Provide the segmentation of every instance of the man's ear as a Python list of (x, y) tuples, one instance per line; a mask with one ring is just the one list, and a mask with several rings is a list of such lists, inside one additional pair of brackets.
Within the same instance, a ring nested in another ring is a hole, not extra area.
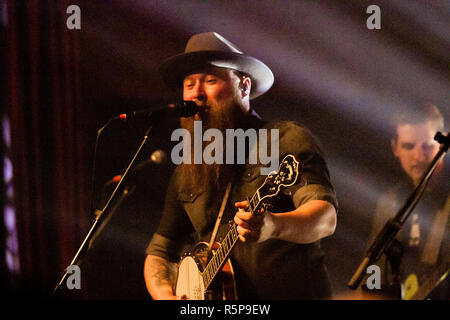
[(391, 141), (391, 149), (394, 156), (397, 157), (397, 143), (396, 139), (392, 138)]
[(243, 97), (248, 96), (250, 95), (251, 85), (251, 79), (248, 77), (242, 77), (240, 83), (241, 96)]

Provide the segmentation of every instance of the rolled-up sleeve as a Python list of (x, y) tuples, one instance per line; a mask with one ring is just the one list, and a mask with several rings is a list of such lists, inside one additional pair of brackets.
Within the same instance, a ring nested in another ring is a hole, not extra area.
[(181, 253), (181, 247), (179, 242), (171, 240), (155, 232), (146, 250), (147, 255), (154, 255), (165, 259), (172, 262), (176, 262), (179, 257)]
[(287, 191), (291, 194), (294, 205), (298, 207), (307, 202), (313, 200), (323, 200), (331, 203), (338, 211), (338, 203), (335, 191), (332, 185), (328, 168), (322, 151), (318, 142), (308, 130), (293, 121), (289, 121), (280, 126), (280, 157), (289, 154), (293, 154), (299, 162), (300, 177), (294, 186), (289, 187)]
[(332, 204), (337, 210), (338, 206), (335, 194), (333, 190), (318, 184), (313, 184), (311, 185), (303, 186), (296, 191), (293, 196), (293, 201), (296, 208), (307, 202), (313, 200), (321, 200), (326, 201)]

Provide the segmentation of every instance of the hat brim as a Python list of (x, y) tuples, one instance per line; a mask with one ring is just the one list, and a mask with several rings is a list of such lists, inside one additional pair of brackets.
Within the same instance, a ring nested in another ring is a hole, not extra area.
[(167, 86), (174, 90), (182, 87), (182, 81), (186, 76), (207, 66), (221, 67), (236, 70), (249, 76), (252, 80), (252, 87), (250, 95), (251, 100), (263, 94), (269, 90), (273, 84), (274, 78), (272, 71), (262, 62), (255, 58), (242, 54), (232, 52), (212, 51), (199, 51), (197, 52), (183, 53), (172, 57), (163, 62), (159, 70), (162, 77)]

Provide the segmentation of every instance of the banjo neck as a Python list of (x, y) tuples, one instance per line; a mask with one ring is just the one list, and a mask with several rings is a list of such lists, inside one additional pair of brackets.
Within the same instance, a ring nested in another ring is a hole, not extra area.
[(237, 226), (235, 223), (228, 232), (226, 236), (222, 242), (220, 246), (216, 251), (214, 256), (211, 259), (205, 268), (202, 274), (203, 279), (205, 286), (205, 291), (209, 287), (212, 282), (217, 274), (224, 264), (230, 253), (233, 248), (237, 242), (238, 238)]
[[(282, 187), (287, 187), (293, 185), (297, 180), (299, 173), (299, 163), (292, 154), (288, 154), (281, 162), (279, 170), (274, 174), (270, 174), (265, 180), (262, 186), (256, 190), (251, 199), (248, 199), (249, 204), (247, 210), (253, 214), (259, 215), (265, 212), (271, 205), (262, 201), (275, 196), (278, 194)], [(206, 291), (226, 261), (231, 251), (239, 238), (237, 230), (237, 226), (234, 222), (230, 229), (214, 255), (208, 263), (202, 273), (203, 282), (205, 286)]]
[[(239, 235), (237, 231), (237, 226), (234, 222), (230, 229), (213, 256), (205, 268), (202, 274), (203, 280), (205, 285), (205, 289), (207, 289), (214, 279), (217, 274), (224, 264), (239, 238)], [(249, 201), (249, 205), (248, 210), (253, 213), (260, 205), (262, 200), (259, 195), (259, 188), (253, 196)]]

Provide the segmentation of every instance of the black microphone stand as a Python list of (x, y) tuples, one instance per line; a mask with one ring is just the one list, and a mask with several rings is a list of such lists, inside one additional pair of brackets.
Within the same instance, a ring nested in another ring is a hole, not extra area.
[[(448, 150), (450, 142), (449, 134), (446, 136), (438, 132), (433, 138), (441, 144), (440, 148), (430, 164), (420, 182), (403, 206), (394, 217), (388, 220), (376, 238), (367, 251), (365, 256), (349, 282), (347, 285), (350, 289), (356, 289), (360, 284), (365, 274), (367, 267), (378, 261), (384, 252), (388, 257), (392, 257), (392, 252), (397, 250), (395, 248), (396, 243), (395, 238), (420, 199), (426, 187), (426, 186), (438, 163), (445, 155)], [(398, 274), (394, 276), (398, 279)], [(398, 262), (396, 267), (399, 267)]]
[(51, 294), (54, 295), (66, 279), (68, 275), (69, 275), (67, 271), (69, 267), (73, 265), (77, 265), (80, 260), (80, 256), (84, 253), (97, 229), (109, 208), (110, 205), (117, 191), (120, 187), (124, 179), (127, 175), (130, 169), (133, 165), (137, 157), (140, 153), (143, 147), (148, 140), (151, 131), (153, 126), (151, 124), (144, 136), (143, 140), (128, 166), (123, 174), (122, 174), (120, 179), (108, 200), (102, 210), (96, 210), (95, 214), (96, 216), (94, 222), (91, 227), (77, 252), (76, 253), (69, 266), (65, 270), (63, 275)]
[[(89, 231), (75, 255), (70, 264), (65, 270), (60, 280), (51, 294), (54, 295), (68, 276), (68, 270), (70, 266), (76, 265), (79, 263), (81, 255), (86, 251), (99, 225), (100, 225), (105, 214), (108, 210), (111, 203), (117, 191), (120, 187), (123, 181), (127, 175), (148, 139), (154, 123), (160, 121), (165, 116), (164, 109), (160, 110), (156, 110), (147, 115), (147, 119), (150, 124), (139, 147), (125, 171), (122, 175), (111, 195), (102, 210), (96, 210), (95, 212), (96, 218)], [(194, 101), (183, 101), (179, 116), (184, 117), (189, 117), (194, 115), (199, 110)]]

